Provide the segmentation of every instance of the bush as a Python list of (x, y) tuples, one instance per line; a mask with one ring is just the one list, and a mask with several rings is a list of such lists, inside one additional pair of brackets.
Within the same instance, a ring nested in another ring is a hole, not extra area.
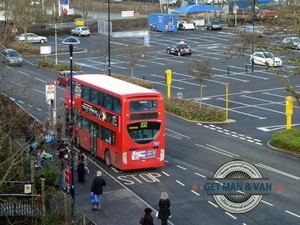
[(300, 129), (288, 129), (290, 130), (285, 130), (279, 131), (274, 133), (272, 137), (272, 146), (283, 149), (291, 150), (292, 151), (300, 152)]
[(112, 30), (113, 32), (117, 31), (132, 30), (136, 30), (147, 29), (148, 25), (148, 18), (132, 18), (130, 19), (117, 19), (112, 21)]
[(199, 103), (193, 102), (188, 101), (183, 99), (172, 98), (169, 100), (165, 100), (165, 107), (166, 111), (189, 120), (207, 122), (220, 122), (225, 121), (225, 113), (224, 111), (217, 108), (211, 107), (202, 106), (200, 111), (199, 108)]
[[(58, 62), (56, 66), (56, 64), (54, 59), (50, 59), (44, 60), (46, 59), (40, 59), (39, 61), (38, 59), (37, 67), (42, 68), (47, 68), (58, 71), (69, 71), (70, 69), (70, 63), (68, 62)], [(80, 71), (80, 66), (76, 64), (73, 64), (73, 71)]]

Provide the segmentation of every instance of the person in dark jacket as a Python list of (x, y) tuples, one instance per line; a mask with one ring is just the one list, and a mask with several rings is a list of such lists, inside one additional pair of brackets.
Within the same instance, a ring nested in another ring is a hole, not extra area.
[(97, 210), (101, 209), (101, 201), (103, 190), (103, 186), (106, 186), (106, 182), (104, 178), (102, 177), (102, 173), (101, 171), (97, 171), (97, 176), (93, 179), (90, 191), (91, 191), (91, 195), (97, 195), (98, 199), (98, 203), (94, 204), (93, 210)]
[(79, 162), (78, 166), (77, 167), (78, 179), (78, 183), (85, 183), (85, 166), (83, 162)]
[(153, 218), (151, 214), (152, 210), (151, 208), (145, 208), (144, 213), (145, 211), (145, 213), (142, 225), (154, 225), (153, 220)]
[(159, 203), (159, 206), (158, 219), (162, 220), (161, 221), (161, 225), (167, 225), (168, 223), (168, 219), (171, 215), (170, 210), (170, 201), (167, 193), (162, 191), (161, 196)]

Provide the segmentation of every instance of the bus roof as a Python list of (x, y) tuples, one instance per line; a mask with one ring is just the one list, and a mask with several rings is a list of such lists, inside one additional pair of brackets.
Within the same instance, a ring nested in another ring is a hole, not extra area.
[(72, 77), (77, 81), (81, 81), (96, 87), (107, 90), (113, 93), (121, 95), (134, 94), (148, 93), (153, 94), (157, 94), (158, 92), (127, 82), (107, 75), (99, 74), (87, 74), (83, 75), (76, 75)]

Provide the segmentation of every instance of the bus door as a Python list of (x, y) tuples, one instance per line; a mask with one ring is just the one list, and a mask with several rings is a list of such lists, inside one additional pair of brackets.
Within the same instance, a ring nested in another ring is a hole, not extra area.
[(97, 149), (97, 139), (98, 135), (99, 125), (95, 124), (96, 123), (91, 123), (90, 136), (90, 150), (91, 154), (96, 155)]

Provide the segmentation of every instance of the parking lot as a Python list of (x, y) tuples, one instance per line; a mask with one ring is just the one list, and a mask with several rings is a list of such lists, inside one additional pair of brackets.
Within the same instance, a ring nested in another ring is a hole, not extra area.
[[(234, 39), (234, 33), (232, 29), (224, 29), (221, 31), (211, 31), (200, 29), (193, 31), (184, 31), (164, 33), (158, 32), (150, 32), (150, 50), (145, 57), (138, 62), (134, 69), (135, 77), (152, 81), (154, 85), (154, 88), (166, 94), (166, 88), (164, 74), (165, 70), (170, 69), (173, 71), (173, 81), (171, 87), (171, 96), (181, 95), (184, 98), (193, 101), (199, 101), (200, 91), (200, 86), (188, 72), (189, 64), (194, 60), (201, 60), (205, 58), (210, 60), (210, 65), (213, 76), (210, 80), (204, 82), (203, 95), (203, 104), (210, 106), (216, 106), (221, 108), (225, 108), (225, 84), (229, 84), (229, 118), (236, 120), (236, 124), (226, 125), (222, 125), (237, 132), (244, 133), (251, 136), (267, 140), (271, 137), (272, 131), (284, 128), (286, 118), (285, 113), (285, 97), (289, 95), (284, 89), (279, 79), (273, 75), (272, 71), (267, 69), (263, 66), (254, 66), (253, 73), (250, 62), (251, 49), (247, 50), (243, 56), (233, 57), (230, 53), (230, 44)], [(73, 59), (76, 64), (80, 64), (84, 73), (99, 73), (99, 69), (104, 71), (105, 65), (101, 56), (97, 56), (101, 50), (93, 48), (89, 50), (89, 43), (97, 40), (97, 36), (91, 34), (91, 37), (85, 38), (81, 38), (81, 42), (85, 45), (88, 50), (87, 53), (79, 54), (75, 55)], [(166, 53), (166, 48), (171, 45), (180, 41), (181, 39), (191, 46), (193, 53), (191, 56), (182, 56), (170, 55)], [(130, 75), (130, 67), (128, 63), (121, 58), (117, 53), (111, 56), (111, 71), (122, 74)], [(123, 47), (122, 40), (118, 38), (112, 38), (111, 43), (111, 47), (114, 52)], [(300, 124), (298, 111), (295, 104), (293, 120), (294, 127)], [(289, 78), (291, 82), (297, 85), (299, 81), (298, 77)], [(282, 70), (289, 68), (283, 61)], [(142, 37), (137, 40), (142, 44), (144, 40)], [(300, 89), (298, 85), (296, 89)]]

